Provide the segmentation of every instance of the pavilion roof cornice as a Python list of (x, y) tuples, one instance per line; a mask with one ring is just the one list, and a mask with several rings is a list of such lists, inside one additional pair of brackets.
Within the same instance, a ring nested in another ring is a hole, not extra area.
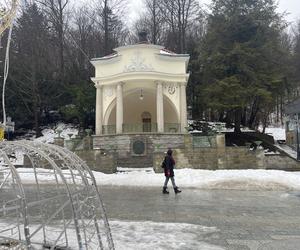
[(141, 44), (137, 44), (122, 46), (114, 49), (114, 51), (118, 52), (129, 49), (136, 48), (151, 48), (159, 50), (164, 49), (164, 47), (159, 45), (152, 44), (146, 43), (139, 43)]
[(156, 55), (165, 57), (176, 58), (176, 57), (179, 58), (185, 58), (185, 60), (189, 59), (190, 57), (190, 55), (188, 54), (174, 54), (160, 53), (156, 53)]
[(92, 62), (93, 66), (95, 66), (99, 64), (104, 65), (102, 64), (114, 63), (118, 61), (120, 61), (122, 56), (116, 53), (114, 54), (112, 54), (112, 55), (100, 58), (95, 58), (91, 59), (91, 64)]
[(184, 61), (186, 65), (186, 67), (188, 67), (189, 59), (190, 61), (190, 56), (187, 54), (171, 54), (157, 53), (156, 56), (162, 60), (171, 61)]
[(190, 73), (182, 74), (171, 74), (159, 72), (126, 72), (114, 75), (105, 77), (95, 77), (90, 79), (96, 84), (100, 81), (101, 85), (106, 85), (115, 84), (119, 82), (135, 81), (142, 80), (160, 81), (169, 82), (187, 82), (189, 78)]

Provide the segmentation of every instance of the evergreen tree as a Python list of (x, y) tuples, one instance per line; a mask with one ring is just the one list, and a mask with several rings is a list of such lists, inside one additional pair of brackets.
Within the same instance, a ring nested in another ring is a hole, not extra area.
[(60, 96), (64, 91), (60, 83), (52, 80), (55, 67), (55, 61), (52, 54), (53, 49), (51, 42), (47, 21), (45, 17), (38, 8), (36, 4), (31, 4), (25, 9), (18, 21), (14, 34), (14, 38), (12, 46), (11, 69), (8, 87), (10, 95), (8, 99), (8, 112), (14, 110), (14, 117), (16, 120), (21, 116), (26, 121), (33, 120), (36, 133), (36, 137), (40, 135), (40, 125), (42, 113), (45, 111), (55, 107), (59, 102), (57, 102)]
[(294, 39), (293, 58), (294, 72), (294, 76), (295, 86), (297, 90), (295, 94), (298, 98), (300, 91), (300, 70), (299, 72), (300, 66), (300, 20), (299, 20), (296, 26)]
[(253, 117), (248, 119), (248, 123), (252, 128), (260, 110), (265, 114), (269, 113), (272, 106), (273, 98), (273, 94), (278, 90), (279, 86), (282, 82), (279, 65), (277, 62), (280, 48), (280, 38), (281, 32), (284, 27), (284, 22), (279, 14), (276, 13), (277, 6), (273, 0), (213, 0), (212, 5), (212, 13), (208, 18), (208, 22), (207, 33), (203, 43), (201, 44), (202, 58), (199, 58), (200, 64), (203, 65), (203, 79), (206, 85), (205, 91), (206, 101), (208, 106), (219, 115), (222, 114), (224, 119), (228, 122), (234, 121), (236, 132), (240, 132), (243, 114), (247, 109), (251, 110)]

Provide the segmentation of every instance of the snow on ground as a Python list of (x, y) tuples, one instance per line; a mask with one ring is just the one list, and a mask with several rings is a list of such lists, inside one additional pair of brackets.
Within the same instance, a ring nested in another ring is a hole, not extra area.
[(287, 145), (281, 144), (282, 145), (278, 145), (280, 144), (276, 145), (276, 147), (282, 150), (291, 157), (295, 159), (297, 159), (297, 152), (292, 148)]
[(74, 128), (74, 126), (70, 124), (59, 123), (56, 127), (52, 128), (48, 128), (43, 130), (42, 132), (43, 136), (34, 139), (34, 140), (39, 142), (48, 143), (52, 143), (54, 142), (54, 138), (58, 136), (58, 131), (61, 131), (60, 136), (66, 139), (69, 139), (71, 134), (72, 139), (73, 138), (77, 135), (78, 135), (78, 129), (76, 128)]
[(158, 249), (181, 249), (179, 250), (188, 249), (215, 250), (221, 250), (221, 247), (209, 244), (204, 241), (205, 235), (214, 233), (218, 231), (215, 227), (205, 227), (200, 225), (196, 225), (180, 223), (160, 223), (147, 221), (141, 222), (130, 222), (110, 221), (113, 236), (116, 245), (116, 249), (124, 250), (131, 249)]
[[(300, 172), (288, 172), (276, 170), (219, 170), (213, 171), (207, 170), (185, 169), (175, 170), (175, 177), (177, 185), (182, 188), (215, 189), (257, 190), (300, 190)], [(118, 172), (114, 174), (108, 174), (92, 171), (99, 186), (117, 186), (140, 187), (161, 187), (164, 180), (164, 175), (161, 173), (155, 173), (151, 168), (141, 169), (129, 169), (121, 170), (120, 167)], [(37, 169), (40, 184), (55, 184), (55, 177), (53, 170)], [(17, 169), (24, 184), (31, 184), (35, 183), (35, 178), (32, 169), (20, 168)], [(71, 176), (68, 170), (63, 170), (64, 173), (68, 182), (72, 182)], [(81, 183), (80, 175), (75, 173), (77, 183)], [(2, 178), (6, 177), (5, 173)]]
[[(116, 250), (138, 249), (141, 250), (150, 250), (155, 249), (159, 250), (168, 249), (178, 249), (182, 250), (187, 249), (216, 250), (221, 250), (225, 248), (210, 244), (205, 242), (205, 237), (210, 234), (220, 231), (214, 227), (207, 227), (199, 225), (195, 225), (182, 223), (162, 223), (147, 221), (121, 221), (113, 220), (109, 222)], [(71, 225), (68, 231), (68, 238), (71, 249), (76, 249), (78, 248), (74, 226)], [(47, 227), (47, 239), (50, 240), (54, 238), (53, 236), (57, 236), (59, 229), (59, 225), (55, 227)], [(41, 229), (32, 239), (33, 242), (43, 242)], [(0, 228), (3, 229), (12, 225), (2, 222), (0, 224)], [(37, 225), (30, 225), (30, 232), (37, 228)], [(35, 249), (41, 249), (41, 247), (34, 243)], [(5, 236), (8, 238), (11, 231), (7, 231)]]

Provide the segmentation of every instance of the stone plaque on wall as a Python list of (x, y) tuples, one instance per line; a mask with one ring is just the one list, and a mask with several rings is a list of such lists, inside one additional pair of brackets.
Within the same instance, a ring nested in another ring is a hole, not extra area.
[(131, 142), (131, 154), (134, 156), (142, 156), (146, 155), (146, 142), (144, 138), (133, 138)]
[(193, 147), (198, 148), (207, 148), (216, 147), (216, 140), (215, 136), (193, 136)]

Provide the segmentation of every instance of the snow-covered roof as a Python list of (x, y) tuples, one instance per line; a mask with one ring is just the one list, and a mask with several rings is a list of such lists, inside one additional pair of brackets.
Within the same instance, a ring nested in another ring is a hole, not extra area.
[(164, 48), (163, 46), (153, 44), (145, 43), (138, 43), (136, 44), (123, 46), (115, 48), (114, 51), (119, 52), (123, 50), (131, 49), (134, 48), (151, 48), (155, 49), (160, 50)]
[(93, 58), (92, 57), (91, 62), (96, 61), (100, 61), (109, 60), (117, 57), (120, 56), (119, 52), (123, 50), (135, 48), (153, 48), (159, 50), (158, 56), (159, 55), (163, 56), (176, 57), (180, 57), (189, 58), (189, 55), (187, 54), (178, 54), (163, 47), (163, 46), (146, 43), (136, 43), (138, 44), (123, 46), (119, 47), (114, 49), (115, 53), (101, 57), (97, 58)]
[(159, 54), (161, 55), (175, 57), (189, 57), (189, 55), (187, 54), (178, 54), (169, 50), (168, 50), (164, 48), (162, 49), (161, 49)]
[(118, 57), (119, 56), (118, 53), (113, 53), (111, 54), (103, 57), (97, 58), (92, 58), (91, 61), (92, 61), (107, 60)]

